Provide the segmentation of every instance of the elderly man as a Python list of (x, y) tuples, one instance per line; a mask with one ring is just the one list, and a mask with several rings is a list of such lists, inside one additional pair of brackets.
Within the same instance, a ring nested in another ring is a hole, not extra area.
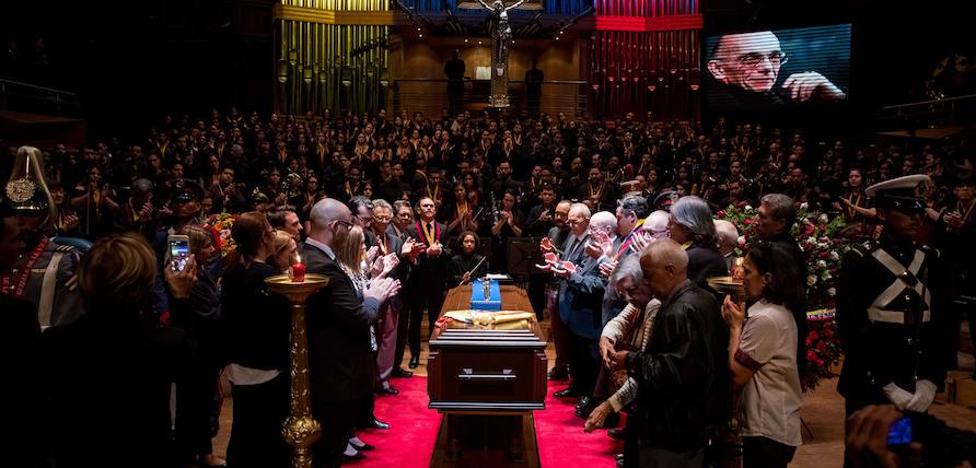
[[(790, 232), (796, 217), (793, 199), (786, 195), (777, 193), (772, 193), (762, 196), (753, 227), (756, 237), (764, 241), (779, 245), (789, 252), (793, 262), (795, 262), (801, 278), (806, 278), (808, 270), (805, 255)], [(807, 310), (806, 293), (806, 282), (801, 287), (801, 293), (794, 303), (784, 305), (792, 312), (797, 324), (799, 336), (806, 336), (806, 314)], [(802, 369), (806, 361), (806, 351), (805, 342), (801, 340), (797, 350), (797, 362), (798, 368)]]
[(361, 408), (360, 402), (370, 397), (374, 382), (370, 327), (377, 319), (382, 303), (399, 290), (399, 282), (389, 278), (371, 281), (362, 292), (362, 300), (358, 297), (352, 281), (339, 266), (334, 251), (342, 247), (352, 223), (352, 214), (346, 204), (334, 199), (326, 198), (316, 203), (310, 212), (311, 229), (301, 252), (309, 273), (323, 274), (329, 277), (329, 285), (308, 299), (308, 311), (309, 365), (313, 415), (322, 425), (322, 436), (314, 448), (316, 465), (324, 467), (337, 467), (340, 463)]
[(597, 256), (586, 253), (590, 239), (612, 226), (606, 223), (613, 219), (613, 215), (593, 228), (591, 224), (589, 208), (579, 202), (571, 206), (568, 222), (571, 233), (563, 249), (565, 253), (563, 260), (572, 264), (569, 268), (553, 270), (555, 274), (563, 280), (560, 285), (559, 302), (561, 318), (568, 326), (571, 335), (570, 356), (570, 367), (573, 377), (570, 387), (555, 394), (555, 396), (578, 396), (577, 413), (588, 414), (593, 406), (592, 394), (599, 368), (597, 342), (601, 329), (598, 316), (606, 282), (599, 274)]
[(732, 270), (735, 259), (735, 250), (738, 246), (738, 240), (739, 234), (737, 229), (734, 224), (726, 220), (720, 220), (716, 219), (714, 223), (716, 231), (719, 251), (725, 260), (727, 269)]
[[(397, 355), (402, 359), (402, 352), (398, 353), (397, 343), (399, 339), (400, 318), (407, 320), (408, 315), (402, 312), (407, 309), (403, 305), (402, 294), (398, 294), (381, 307), (377, 338), (378, 348), (377, 356), (378, 392), (395, 396), (399, 391), (389, 383), (390, 376), (407, 377), (413, 374), (400, 368), (400, 362), (396, 361)], [(405, 244), (390, 228), (392, 219), (392, 206), (383, 199), (372, 200), (373, 207), (372, 211), (373, 217), (371, 228), (375, 246), (378, 250), (378, 255), (385, 256), (392, 254), (397, 256), (399, 262), (391, 276), (406, 284), (409, 269), (409, 262), (406, 253), (402, 251)], [(406, 335), (405, 322), (402, 333)], [(412, 244), (406, 248), (412, 250)]]
[(713, 295), (696, 286), (687, 276), (688, 255), (680, 245), (671, 240), (660, 240), (642, 250), (640, 262), (644, 280), (651, 292), (662, 304), (655, 319), (648, 348), (642, 352), (616, 351), (611, 358), (615, 367), (625, 367), (638, 385), (639, 416), (632, 419), (637, 428), (639, 451), (638, 459), (640, 467), (702, 467), (704, 462), (704, 449), (715, 430), (727, 420), (730, 377), (727, 352), (728, 328), (723, 321), (718, 304)]
[(716, 103), (724, 108), (735, 104), (772, 106), (795, 102), (820, 101), (841, 101), (847, 98), (843, 91), (821, 74), (813, 71), (792, 74), (781, 84), (779, 89), (775, 89), (781, 68), (788, 58), (787, 54), (782, 50), (779, 39), (772, 31), (722, 35), (706, 65), (710, 74), (717, 83), (712, 92), (718, 98)]
[[(613, 272), (610, 284), (626, 298), (627, 306), (603, 328), (599, 344), (602, 360), (604, 365), (601, 370), (611, 370), (613, 354), (618, 350), (644, 351), (648, 344), (651, 334), (653, 320), (661, 304), (659, 300), (652, 299), (649, 287), (644, 280), (638, 255), (625, 257)], [(636, 400), (637, 394), (637, 382), (629, 377), (620, 385), (618, 376), (614, 374), (611, 378), (617, 388), (615, 392), (592, 411), (587, 419), (584, 430), (588, 432), (607, 424), (611, 415), (617, 414)], [(628, 442), (625, 452), (637, 449), (630, 444), (636, 441), (632, 437)]]

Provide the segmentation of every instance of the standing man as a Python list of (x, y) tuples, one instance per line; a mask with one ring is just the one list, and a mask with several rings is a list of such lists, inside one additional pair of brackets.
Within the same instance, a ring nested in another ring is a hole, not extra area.
[[(770, 193), (762, 197), (760, 203), (753, 226), (756, 237), (763, 241), (781, 246), (790, 256), (796, 266), (801, 278), (806, 278), (808, 270), (805, 256), (797, 241), (791, 236), (791, 230), (796, 218), (793, 198), (781, 193)], [(802, 371), (806, 363), (806, 338), (807, 334), (806, 321), (807, 306), (806, 297), (806, 290), (807, 286), (804, 282), (800, 287), (800, 293), (794, 303), (784, 305), (793, 315), (798, 329), (797, 366)]]
[(589, 209), (580, 202), (571, 206), (568, 222), (571, 234), (565, 243), (563, 260), (572, 263), (571, 267), (554, 270), (554, 274), (561, 279), (559, 293), (559, 310), (562, 321), (567, 325), (570, 337), (570, 369), (573, 376), (571, 385), (567, 389), (554, 393), (558, 397), (575, 396), (579, 398), (576, 404), (577, 412), (588, 414), (593, 405), (592, 395), (599, 367), (597, 343), (602, 327), (598, 318), (605, 286), (605, 281), (599, 274), (597, 259), (587, 254), (587, 245), (591, 235)]
[(407, 236), (417, 241), (423, 248), (414, 252), (411, 260), (413, 264), (410, 279), (410, 288), (413, 293), (410, 323), (409, 343), (411, 354), (409, 366), (412, 370), (419, 366), (422, 316), (426, 308), (428, 315), (428, 333), (432, 332), (444, 302), (448, 275), (447, 269), (451, 256), (450, 250), (442, 244), (442, 237), (446, 232), (446, 226), (435, 221), (436, 206), (433, 199), (429, 197), (420, 198), (418, 208), (419, 220), (413, 225), (407, 227)]
[(399, 290), (399, 282), (390, 278), (371, 281), (359, 297), (350, 278), (340, 268), (334, 253), (336, 248), (342, 248), (352, 224), (352, 214), (346, 205), (334, 199), (326, 198), (316, 203), (311, 210), (309, 236), (301, 250), (309, 273), (323, 274), (329, 277), (329, 284), (309, 299), (307, 307), (309, 311), (308, 318), (309, 364), (313, 416), (322, 424), (322, 434), (314, 449), (316, 466), (332, 468), (339, 466), (361, 409), (357, 403), (369, 397), (372, 393), (374, 384), (370, 330), (370, 325), (377, 319), (382, 303)]
[[(397, 335), (400, 313), (404, 305), (399, 293), (383, 305), (380, 311), (380, 315), (377, 340), (378, 344), (377, 363), (378, 378), (377, 391), (384, 394), (395, 395), (400, 392), (388, 382), (391, 376), (406, 376), (407, 373), (401, 370), (399, 361), (395, 363)], [(392, 207), (384, 200), (373, 200), (373, 220), (371, 226), (375, 240), (375, 245), (379, 250), (379, 256), (386, 256), (394, 253), (400, 260), (398, 266), (389, 276), (398, 280), (403, 284), (407, 281), (408, 264), (401, 250), (404, 244), (389, 228), (392, 220)]]
[(699, 468), (704, 466), (706, 444), (718, 428), (727, 421), (730, 378), (728, 366), (728, 346), (729, 332), (714, 296), (688, 280), (688, 256), (680, 244), (667, 238), (653, 243), (642, 251), (640, 262), (644, 280), (654, 296), (662, 302), (654, 322), (648, 347), (642, 352), (618, 351), (612, 355), (613, 367), (627, 369), (629, 377), (637, 382), (639, 415), (628, 420), (638, 435), (638, 464), (642, 467), (678, 467)]
[[(547, 308), (551, 323), (553, 340), (555, 349), (555, 366), (549, 371), (548, 379), (556, 381), (568, 379), (569, 375), (569, 337), (567, 328), (560, 318), (558, 303), (559, 278), (553, 275), (546, 287)], [(563, 247), (570, 232), (567, 222), (572, 202), (568, 200), (564, 200), (557, 203), (553, 216), (554, 225), (549, 231), (547, 236), (540, 241), (540, 249), (543, 254), (551, 253), (557, 255), (561, 255), (563, 251), (557, 249)]]
[(909, 175), (876, 184), (867, 189), (866, 194), (876, 200), (877, 215), (884, 229), (879, 241), (856, 246), (845, 256), (838, 285), (837, 322), (846, 357), (837, 390), (846, 398), (846, 411), (849, 416), (859, 409), (871, 404), (895, 404), (899, 409), (923, 412), (927, 410), (945, 377), (944, 347), (947, 343), (940, 327), (946, 318), (938, 300), (944, 297), (943, 291), (933, 289), (946, 283), (937, 252), (917, 243), (926, 207), (921, 190), (930, 177), (923, 175)]
[(449, 110), (451, 117), (455, 117), (461, 112), (463, 105), (463, 80), (465, 72), (465, 62), (459, 58), (459, 50), (455, 49), (452, 53), (452, 58), (445, 63), (444, 74), (446, 75), (448, 83), (448, 90)]
[(539, 115), (542, 90), (542, 84), (544, 80), (544, 72), (537, 67), (537, 58), (533, 57), (532, 64), (532, 68), (526, 71), (524, 79), (526, 86), (526, 93), (529, 115), (530, 117), (534, 118)]

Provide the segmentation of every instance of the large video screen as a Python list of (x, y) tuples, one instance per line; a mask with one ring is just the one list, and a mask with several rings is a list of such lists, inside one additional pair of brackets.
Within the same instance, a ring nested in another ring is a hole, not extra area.
[(851, 24), (774, 30), (759, 30), (707, 36), (705, 40), (704, 65), (706, 102), (713, 111), (760, 111), (822, 108), (846, 104), (848, 97), (850, 74)]

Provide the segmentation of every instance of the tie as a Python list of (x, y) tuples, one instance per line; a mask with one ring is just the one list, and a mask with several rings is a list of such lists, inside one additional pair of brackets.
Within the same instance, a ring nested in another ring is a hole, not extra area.
[[(435, 232), (434, 231), (431, 223), (427, 223), (427, 231), (431, 236), (435, 236)], [(435, 240), (434, 238), (430, 238), (432, 239), (428, 239), (428, 244), (433, 244)]]
[(581, 238), (576, 238), (570, 248), (567, 254), (567, 260), (572, 260), (575, 256), (576, 251), (581, 242)]

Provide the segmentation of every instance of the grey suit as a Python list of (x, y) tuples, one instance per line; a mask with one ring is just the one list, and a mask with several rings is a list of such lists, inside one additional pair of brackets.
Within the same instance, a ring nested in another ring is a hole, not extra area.
[[(377, 384), (381, 385), (388, 380), (394, 368), (400, 364), (395, 361), (398, 354), (402, 360), (402, 352), (396, 352), (403, 347), (397, 347), (400, 316), (403, 307), (402, 292), (386, 301), (381, 308), (380, 313), (377, 338), (378, 345), (377, 360)], [(384, 234), (386, 239), (387, 253), (397, 253), (400, 262), (397, 268), (388, 277), (399, 279), (402, 283), (406, 282), (409, 269), (409, 261), (400, 255), (403, 241), (389, 228)], [(379, 246), (379, 236), (374, 234), (374, 240)]]

